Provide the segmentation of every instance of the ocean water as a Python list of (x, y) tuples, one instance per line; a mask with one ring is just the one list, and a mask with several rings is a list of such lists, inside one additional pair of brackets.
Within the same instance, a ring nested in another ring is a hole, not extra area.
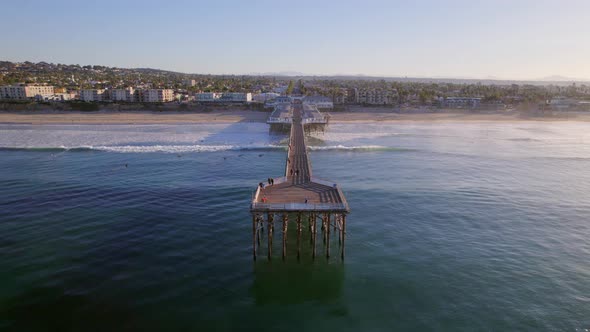
[[(0, 125), (0, 331), (133, 331), (137, 330), (228, 331), (374, 331), (415, 330), (464, 331), (541, 330), (586, 331), (590, 326), (590, 133), (587, 124), (574, 122), (460, 123), (332, 124), (326, 133), (309, 137), (314, 175), (339, 182), (353, 211), (347, 219), (346, 259), (326, 259), (319, 240), (317, 260), (311, 261), (306, 240), (301, 263), (294, 256), (294, 239), (290, 236), (287, 262), (280, 261), (280, 234), (275, 235), (274, 259), (268, 263), (264, 240), (258, 262), (251, 258), (251, 222), (248, 205), (254, 186), (270, 176), (281, 176), (287, 137), (269, 134), (266, 125), (253, 123), (192, 125)], [(338, 244), (332, 239), (332, 249), (337, 252)]]

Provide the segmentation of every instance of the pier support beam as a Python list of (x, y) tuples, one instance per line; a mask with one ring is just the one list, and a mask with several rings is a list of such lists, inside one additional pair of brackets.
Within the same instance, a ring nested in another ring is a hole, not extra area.
[(326, 213), (324, 213), (321, 218), (322, 220), (322, 224), (321, 228), (323, 240), (323, 244), (325, 248), (326, 240)]
[(261, 216), (257, 216), (256, 220), (257, 220), (256, 232), (257, 244), (258, 248), (260, 248), (261, 244), (261, 233), (263, 230), (263, 226), (262, 228), (263, 222), (263, 220)]
[(301, 235), (302, 231), (301, 220), (301, 212), (299, 212), (297, 216), (297, 258), (298, 262), (300, 260), (301, 248)]
[(252, 214), (253, 240), (253, 257), (254, 261), (256, 260), (257, 256), (257, 246), (256, 239), (258, 234), (257, 225), (257, 218), (255, 214)]
[(338, 215), (338, 213), (335, 218), (335, 225), (337, 224), (338, 227), (336, 228), (335, 226), (334, 231), (336, 232), (337, 228), (338, 230), (338, 234), (339, 246), (343, 245), (342, 244), (342, 214)]
[(327, 223), (326, 242), (326, 258), (328, 258), (329, 260), (330, 254), (330, 232), (331, 226), (330, 224), (331, 214), (327, 214), (327, 219), (326, 223)]
[(283, 215), (283, 239), (282, 237), (283, 242), (283, 246), (282, 255), (284, 261), (286, 259), (287, 243), (288, 222), (288, 215), (289, 214), (285, 213)]
[(342, 214), (342, 218), (341, 235), (342, 240), (341, 245), (341, 259), (344, 260), (345, 248), (345, 238), (346, 220), (346, 214)]
[(273, 229), (272, 231), (273, 225), (273, 215), (270, 213), (268, 213), (267, 218), (268, 226), (267, 224), (268, 239), (267, 243), (268, 247), (268, 259), (270, 262), (272, 255), (272, 235)]
[(313, 212), (310, 216), (312, 228), (311, 238), (312, 246), (312, 257), (315, 261), (316, 253), (316, 238), (317, 233), (316, 214), (314, 213)]

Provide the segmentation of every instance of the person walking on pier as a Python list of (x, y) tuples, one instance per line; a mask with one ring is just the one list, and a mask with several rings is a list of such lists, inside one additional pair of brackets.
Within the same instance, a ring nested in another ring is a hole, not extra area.
[(274, 184), (274, 178), (270, 178), (271, 183), (270, 183), (272, 187)]

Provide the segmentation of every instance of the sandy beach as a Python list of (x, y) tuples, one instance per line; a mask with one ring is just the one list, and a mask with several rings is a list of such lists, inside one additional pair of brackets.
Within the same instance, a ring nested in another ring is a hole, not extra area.
[[(0, 123), (17, 124), (155, 124), (178, 123), (223, 123), (246, 122), (265, 122), (269, 114), (265, 112), (246, 110), (234, 110), (230, 111), (198, 112), (189, 113), (185, 112), (117, 112), (106, 111), (92, 112), (0, 112)], [(378, 122), (412, 122), (416, 121), (445, 122), (498, 121), (504, 122), (525, 121), (579, 121), (586, 122), (590, 121), (590, 114), (571, 112), (545, 116), (524, 116), (516, 112), (504, 113), (475, 114), (461, 113), (404, 113), (382, 112), (369, 109), (350, 112), (330, 112), (331, 123)]]
[(245, 122), (264, 122), (268, 116), (268, 112), (248, 111), (220, 111), (222, 112), (199, 113), (159, 112), (91, 112), (86, 113), (80, 112), (6, 112), (0, 113), (0, 123), (29, 124), (157, 124), (180, 123), (222, 123)]

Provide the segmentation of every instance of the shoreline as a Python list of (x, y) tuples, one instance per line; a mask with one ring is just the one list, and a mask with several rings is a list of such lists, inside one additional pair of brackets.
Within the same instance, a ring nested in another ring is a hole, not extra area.
[[(39, 112), (5, 111), (0, 113), (0, 123), (5, 125), (16, 124), (40, 125), (47, 124), (125, 124), (129, 125), (138, 124), (194, 124), (217, 123), (234, 123), (238, 122), (251, 123), (265, 123), (270, 112), (247, 110), (230, 110), (226, 111), (198, 112), (155, 112), (151, 111), (127, 112), (100, 111), (96, 112), (51, 112), (45, 111)], [(339, 124), (368, 123), (438, 122), (521, 122), (525, 121), (532, 122), (590, 122), (590, 113), (582, 112), (565, 112), (552, 115), (536, 116), (526, 116), (516, 112), (473, 113), (453, 112), (425, 113), (403, 113), (381, 112), (368, 109), (354, 112), (330, 112), (330, 123)]]

